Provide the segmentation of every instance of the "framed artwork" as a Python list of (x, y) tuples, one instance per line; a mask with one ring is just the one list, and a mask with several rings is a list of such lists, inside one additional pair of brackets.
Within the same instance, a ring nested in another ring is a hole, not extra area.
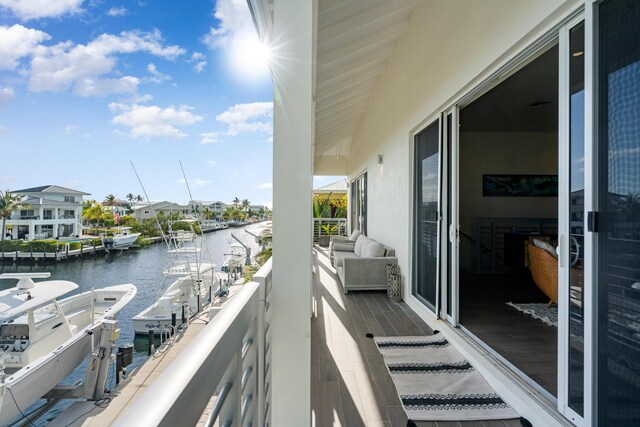
[(483, 197), (558, 197), (558, 175), (527, 175), (505, 174), (485, 174), (483, 177)]

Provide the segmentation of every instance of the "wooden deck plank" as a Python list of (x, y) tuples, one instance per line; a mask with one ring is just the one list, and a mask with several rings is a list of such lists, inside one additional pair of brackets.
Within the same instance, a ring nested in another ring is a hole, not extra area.
[[(317, 311), (317, 318), (312, 319), (312, 351), (320, 353), (312, 358), (312, 363), (320, 363), (320, 370), (312, 368), (312, 381), (320, 380), (321, 384), (312, 386), (312, 398), (320, 398), (322, 402), (311, 402), (315, 410), (314, 427), (335, 426), (406, 426), (407, 418), (387, 369), (373, 339), (366, 336), (369, 332), (376, 336), (432, 335), (433, 331), (406, 303), (391, 301), (384, 292), (352, 291), (345, 295), (331, 266), (324, 250), (316, 250), (314, 257), (317, 280), (314, 280)], [(466, 422), (450, 421), (445, 422), (425, 421), (415, 422), (418, 427), (517, 427), (519, 420)]]

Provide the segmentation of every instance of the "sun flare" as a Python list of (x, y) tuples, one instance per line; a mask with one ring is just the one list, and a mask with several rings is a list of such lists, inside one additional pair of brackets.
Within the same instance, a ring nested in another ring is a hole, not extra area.
[(271, 56), (270, 48), (261, 42), (256, 35), (247, 35), (247, 36), (237, 39), (230, 50), (230, 58), (231, 66), (234, 72), (244, 79), (253, 81), (268, 78), (269, 74), (269, 63)]

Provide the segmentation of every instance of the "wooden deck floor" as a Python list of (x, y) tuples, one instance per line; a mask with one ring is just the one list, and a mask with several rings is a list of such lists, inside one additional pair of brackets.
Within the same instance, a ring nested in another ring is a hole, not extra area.
[[(333, 426), (406, 426), (407, 419), (391, 378), (372, 339), (366, 337), (366, 333), (389, 336), (418, 335), (431, 335), (433, 331), (405, 304), (391, 301), (384, 292), (354, 292), (344, 295), (334, 270), (331, 266), (326, 251), (322, 248), (314, 247), (314, 307), (315, 315), (312, 321), (311, 352), (311, 391), (312, 425), (316, 427)], [(466, 426), (491, 427), (520, 426), (518, 419), (505, 421), (443, 422), (418, 422), (419, 427), (441, 427)]]

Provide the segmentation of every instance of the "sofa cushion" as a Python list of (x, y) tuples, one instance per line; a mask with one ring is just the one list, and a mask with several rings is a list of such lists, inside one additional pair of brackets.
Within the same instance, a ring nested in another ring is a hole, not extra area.
[(355, 242), (362, 233), (358, 230), (357, 229), (353, 231), (349, 237), (349, 240), (351, 240)]
[(369, 239), (365, 236), (362, 233), (357, 239), (355, 244), (354, 251), (355, 255), (360, 256), (362, 256), (362, 252), (363, 246), (371, 239)]
[(537, 247), (544, 250), (554, 257), (558, 259), (558, 255), (556, 250), (552, 245), (547, 242), (537, 239), (533, 239), (533, 245)]
[(344, 263), (343, 260), (346, 258), (357, 258), (357, 255), (353, 252), (341, 251), (337, 251), (339, 252), (334, 252), (334, 265), (337, 267), (335, 268), (342, 267)]
[(370, 241), (367, 245), (363, 247), (362, 257), (380, 257), (384, 256), (385, 252), (385, 247), (380, 242)]

